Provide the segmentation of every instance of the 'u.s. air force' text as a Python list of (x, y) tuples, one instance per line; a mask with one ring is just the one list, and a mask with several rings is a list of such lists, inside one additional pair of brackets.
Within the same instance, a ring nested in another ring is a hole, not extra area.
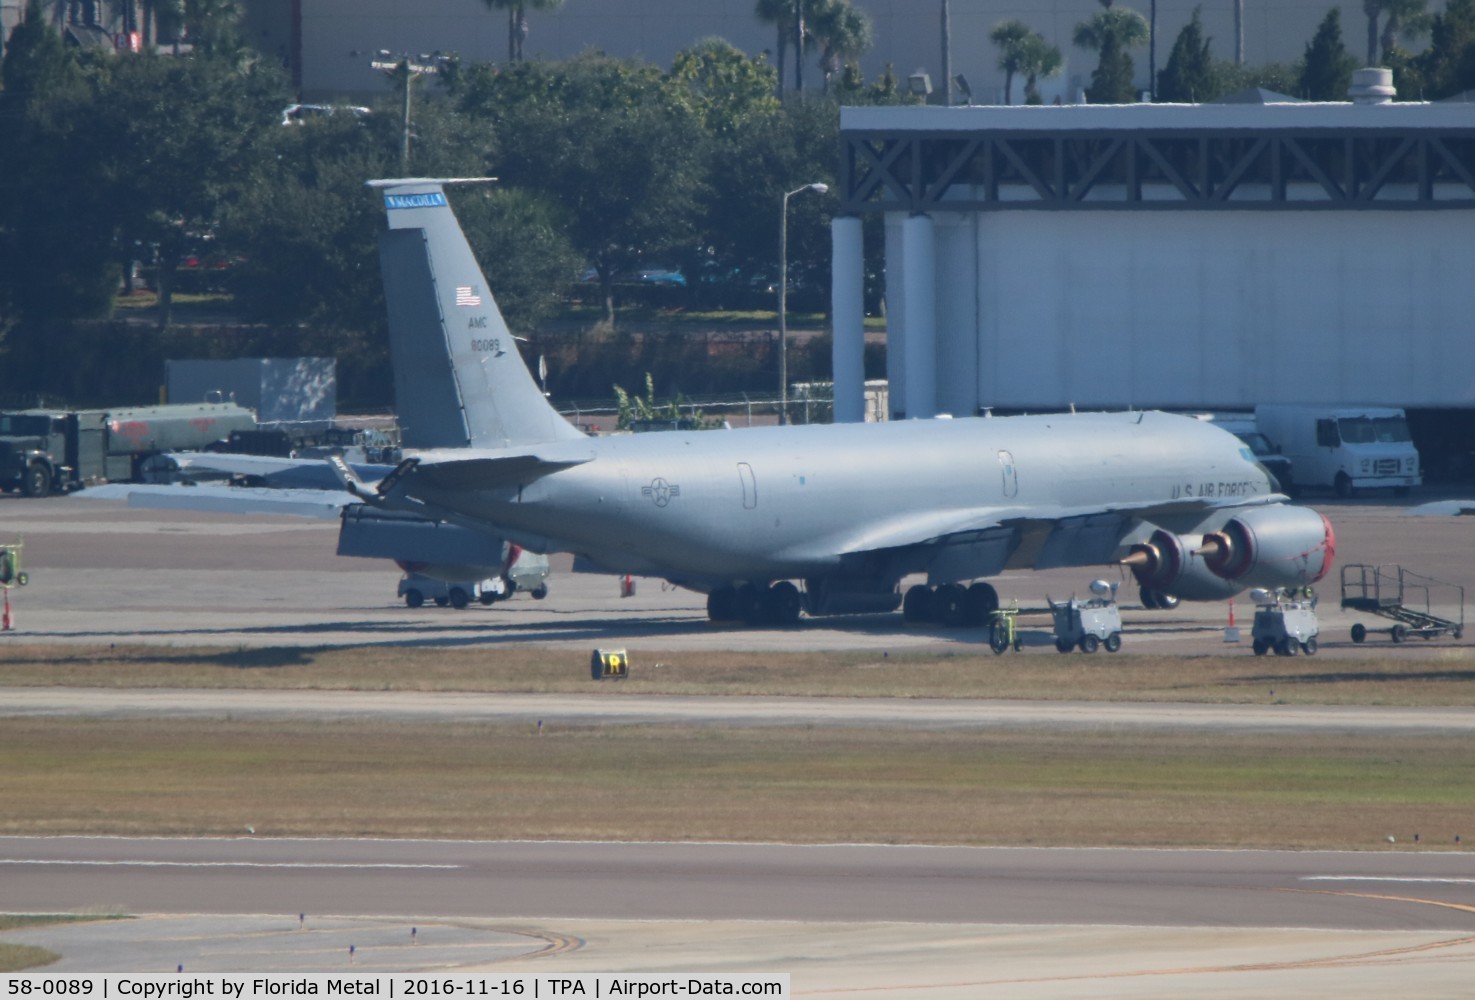
[(1209, 499), (1251, 496), (1263, 491), (1264, 484), (1249, 480), (1230, 482), (1211, 482), (1196, 484), (1191, 483), (1172, 487), (1172, 499), (1197, 497)]

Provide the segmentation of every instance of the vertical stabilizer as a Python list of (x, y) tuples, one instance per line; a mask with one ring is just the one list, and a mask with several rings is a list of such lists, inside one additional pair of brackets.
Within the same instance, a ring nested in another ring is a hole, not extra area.
[(387, 306), (396, 398), (404, 445), (414, 448), (445, 447), (453, 442), (495, 448), (577, 439), (583, 436), (548, 404), (524, 363), (444, 193), (445, 179), (372, 180), (369, 185), (382, 193), (389, 226), (379, 245)]

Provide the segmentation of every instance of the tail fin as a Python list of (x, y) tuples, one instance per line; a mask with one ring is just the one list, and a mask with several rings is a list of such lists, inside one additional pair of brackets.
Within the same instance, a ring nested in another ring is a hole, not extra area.
[(396, 397), (404, 445), (416, 448), (475, 446), (494, 448), (577, 439), (583, 436), (550, 406), (526, 367), (444, 193), (444, 185), (454, 181), (437, 179), (370, 180), (369, 186), (382, 191), (390, 229), (380, 239), (380, 255), (387, 305)]

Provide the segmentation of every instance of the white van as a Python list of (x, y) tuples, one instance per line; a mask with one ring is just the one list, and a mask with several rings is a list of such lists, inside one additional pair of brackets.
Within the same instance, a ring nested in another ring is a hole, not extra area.
[(1405, 410), (1396, 407), (1319, 405), (1315, 404), (1262, 404), (1255, 408), (1256, 427), (1274, 442), (1293, 464), (1296, 487), (1329, 488), (1342, 497), (1351, 497), (1358, 489), (1391, 488), (1399, 495), (1406, 495), (1411, 487), (1422, 485), (1419, 455), (1411, 440)]

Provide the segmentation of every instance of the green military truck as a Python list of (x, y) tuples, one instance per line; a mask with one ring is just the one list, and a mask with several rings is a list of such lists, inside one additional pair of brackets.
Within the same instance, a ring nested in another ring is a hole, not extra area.
[(145, 459), (160, 452), (202, 449), (229, 436), (232, 431), (255, 430), (257, 421), (251, 411), (230, 403), (214, 404), (201, 403), (104, 410), (61, 411), (45, 409), (0, 411), (0, 490), (38, 496), (81, 488), (91, 482), (140, 480)]

